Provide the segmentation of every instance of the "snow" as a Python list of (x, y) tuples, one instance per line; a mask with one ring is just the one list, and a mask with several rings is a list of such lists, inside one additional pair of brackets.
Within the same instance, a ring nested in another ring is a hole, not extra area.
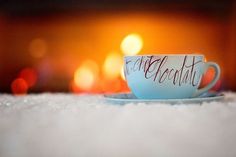
[(224, 102), (212, 102), (192, 105), (180, 104), (176, 105), (160, 104), (146, 104), (142, 103), (138, 104), (115, 105), (105, 101), (102, 95), (83, 95), (61, 94), (49, 94), (51, 93), (22, 96), (0, 95), (0, 157), (158, 157), (218, 157), (236, 157), (236, 93), (227, 92)]

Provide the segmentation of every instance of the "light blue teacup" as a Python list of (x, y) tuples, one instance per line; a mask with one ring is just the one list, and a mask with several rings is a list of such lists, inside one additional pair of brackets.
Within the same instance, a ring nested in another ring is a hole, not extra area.
[[(217, 63), (211, 62), (204, 62), (205, 58), (204, 55), (198, 54), (163, 54), (159, 55), (146, 55), (124, 56), (124, 69), (125, 77), (127, 81), (128, 85), (132, 92), (137, 98), (144, 99), (172, 99), (191, 98), (196, 97), (206, 92), (213, 87), (216, 83), (220, 76), (220, 69)], [(198, 89), (203, 75), (209, 67), (214, 68), (215, 72), (214, 79), (205, 87)]]

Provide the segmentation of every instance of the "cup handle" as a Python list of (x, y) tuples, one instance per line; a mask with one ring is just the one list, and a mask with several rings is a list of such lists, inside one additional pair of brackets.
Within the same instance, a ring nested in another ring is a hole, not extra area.
[(205, 63), (204, 64), (204, 73), (206, 72), (209, 67), (213, 67), (215, 72), (215, 75), (212, 81), (206, 86), (200, 89), (197, 89), (197, 90), (193, 95), (192, 97), (196, 97), (206, 92), (212, 88), (216, 83), (220, 77), (220, 69), (219, 65), (213, 62), (207, 62)]

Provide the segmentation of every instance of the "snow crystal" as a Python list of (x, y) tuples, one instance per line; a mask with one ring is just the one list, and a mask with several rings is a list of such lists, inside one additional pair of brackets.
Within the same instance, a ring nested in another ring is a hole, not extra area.
[(211, 102), (200, 105), (187, 105), (181, 104), (177, 105), (159, 104), (148, 105), (143, 103), (138, 104), (114, 105), (105, 101), (102, 95), (83, 95), (61, 94), (43, 94), (22, 96), (0, 95), (0, 157), (106, 157), (180, 157), (220, 157), (224, 156), (231, 157), (236, 157), (236, 93), (228, 92), (223, 102)]

